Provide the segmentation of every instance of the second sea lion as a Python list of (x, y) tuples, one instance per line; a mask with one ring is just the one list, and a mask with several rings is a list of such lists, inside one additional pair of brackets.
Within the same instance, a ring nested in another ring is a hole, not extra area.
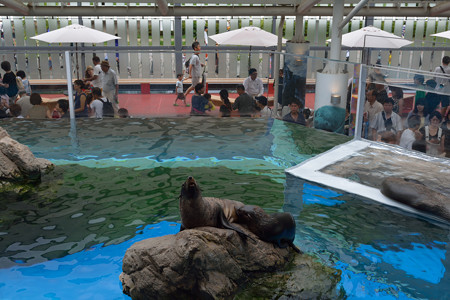
[(238, 217), (238, 223), (247, 225), (248, 229), (256, 235), (261, 240), (277, 244), (280, 248), (284, 248), (290, 245), (297, 253), (302, 253), (300, 249), (293, 244), (295, 238), (296, 226), (294, 219), (290, 213), (279, 213), (267, 214), (260, 206), (246, 205), (235, 209)]

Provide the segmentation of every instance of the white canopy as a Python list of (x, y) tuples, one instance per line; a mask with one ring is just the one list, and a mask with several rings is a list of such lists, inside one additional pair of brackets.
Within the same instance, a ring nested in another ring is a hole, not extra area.
[[(278, 42), (278, 38), (277, 35), (271, 33), (261, 29), (258, 27), (251, 27), (246, 27), (213, 35), (209, 37), (220, 45), (232, 45), (255, 46), (261, 46), (265, 47), (276, 46)], [(284, 39), (283, 38), (282, 43), (284, 43), (288, 40)]]

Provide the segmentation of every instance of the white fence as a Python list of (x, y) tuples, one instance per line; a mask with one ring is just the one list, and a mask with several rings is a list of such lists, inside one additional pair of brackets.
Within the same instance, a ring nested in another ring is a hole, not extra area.
[[(16, 68), (26, 70), (31, 79), (65, 78), (62, 55), (56, 52), (59, 47), (68, 45), (50, 45), (30, 39), (29, 37), (79, 22), (78, 18), (0, 17), (3, 25), (3, 35), (1, 46), (10, 46), (27, 47), (28, 51), (0, 51), (1, 59), (16, 63)], [(430, 71), (440, 64), (441, 58), (445, 55), (450, 55), (450, 41), (429, 36), (432, 34), (450, 29), (448, 18), (377, 18), (373, 21), (375, 26), (415, 42), (414, 47), (407, 50), (385, 51), (372, 51), (371, 62), (374, 63), (379, 57), (383, 65), (425, 70)], [(165, 46), (174, 47), (174, 26), (175, 18), (133, 18), (82, 18), (83, 25), (121, 36), (117, 46)], [(110, 61), (119, 53), (119, 65), (111, 64), (121, 78), (175, 78), (175, 53), (154, 52), (150, 50), (124, 52), (111, 50), (106, 53), (95, 53), (102, 58), (108, 57)], [(203, 32), (206, 24), (210, 35), (251, 25), (260, 27), (268, 31), (278, 27), (279, 20), (271, 17), (233, 18), (182, 18), (182, 45), (189, 49), (192, 42), (196, 39), (204, 46)], [(209, 52), (208, 75), (223, 78), (243, 77), (247, 76), (248, 49), (239, 52), (220, 53), (220, 46), (218, 53), (219, 59), (217, 74), (214, 62), (215, 52)], [(327, 46), (326, 40), (331, 36), (331, 17), (304, 17), (305, 39), (310, 42), (311, 48), (310, 56), (324, 58), (328, 55), (326, 49), (317, 47)], [(250, 56), (251, 66), (258, 69), (261, 77), (268, 77), (271, 66), (270, 55), (257, 53)], [(286, 18), (284, 38), (290, 39), (294, 36), (295, 18)], [(358, 17), (353, 19), (344, 29), (343, 34), (363, 27), (363, 19)], [(361, 58), (361, 51), (351, 50), (347, 59), (351, 62), (359, 62)], [(90, 65), (92, 54), (81, 56), (80, 66)], [(438, 50), (417, 48), (415, 47), (445, 47), (449, 50)], [(100, 46), (116, 46), (115, 41), (111, 41)], [(314, 68), (311, 68), (307, 78), (314, 78)], [(346, 60), (347, 51), (342, 51), (342, 60)], [(190, 56), (190, 50), (186, 50), (186, 56)], [(209, 45), (215, 45), (209, 38)], [(52, 51), (45, 51), (50, 46)]]

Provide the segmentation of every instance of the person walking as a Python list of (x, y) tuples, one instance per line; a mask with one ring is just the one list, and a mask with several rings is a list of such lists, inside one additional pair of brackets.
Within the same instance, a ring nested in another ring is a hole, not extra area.
[(101, 62), (101, 68), (103, 72), (102, 84), (103, 88), (103, 94), (112, 104), (114, 111), (114, 116), (118, 116), (119, 103), (118, 98), (118, 89), (119, 87), (116, 72), (110, 68), (109, 62), (105, 60)]
[[(435, 68), (434, 73), (438, 75), (439, 75), (439, 77), (435, 77), (436, 85), (436, 90), (441, 90), (445, 89), (446, 91), (450, 91), (450, 67), (449, 65), (450, 61), (450, 57), (448, 56), (444, 56), (442, 60), (442, 65), (439, 65), (441, 66)], [(439, 95), (441, 105), (441, 109), (440, 111), (442, 116), (445, 116), (450, 100), (450, 96), (448, 95)]]
[(199, 42), (196, 41), (192, 43), (192, 47), (194, 51), (194, 53), (190, 59), (189, 62), (189, 77), (187, 78), (191, 78), (192, 82), (191, 86), (188, 88), (184, 94), (185, 97), (194, 89), (196, 85), (200, 83), (202, 74), (202, 68), (204, 64), (200, 62), (199, 54), (200, 54), (201, 47)]

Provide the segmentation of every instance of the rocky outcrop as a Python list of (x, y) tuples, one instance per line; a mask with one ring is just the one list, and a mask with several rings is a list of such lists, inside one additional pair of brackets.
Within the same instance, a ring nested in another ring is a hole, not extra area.
[[(253, 278), (261, 278), (261, 274), (266, 274), (285, 269), (293, 257), (304, 256), (295, 253), (291, 248), (280, 249), (272, 244), (261, 241), (247, 229), (237, 224), (233, 224), (256, 239), (254, 241), (250, 239), (243, 240), (235, 231), (208, 227), (185, 230), (177, 234), (148, 239), (134, 244), (127, 251), (123, 260), (123, 271), (120, 277), (124, 293), (135, 299), (219, 299), (231, 297), (246, 283)], [(322, 290), (318, 294), (325, 294)], [(304, 293), (304, 288), (299, 289)], [(334, 290), (328, 286), (328, 290)], [(277, 278), (278, 283), (281, 278)]]
[(27, 182), (35, 182), (40, 180), (42, 174), (54, 168), (54, 166), (50, 161), (35, 157), (28, 147), (19, 143), (10, 137), (6, 130), (0, 127), (0, 187), (8, 183)]

